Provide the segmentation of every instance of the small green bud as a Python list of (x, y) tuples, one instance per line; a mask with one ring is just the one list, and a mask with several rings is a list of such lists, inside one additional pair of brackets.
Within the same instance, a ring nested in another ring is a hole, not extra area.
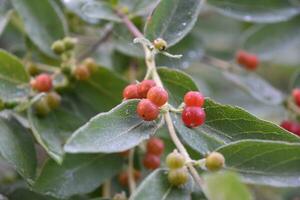
[(171, 169), (178, 169), (184, 167), (185, 163), (185, 159), (183, 155), (181, 154), (176, 150), (173, 151), (173, 152), (169, 154), (166, 158), (166, 165)]
[(83, 61), (83, 65), (84, 65), (88, 68), (91, 73), (96, 71), (97, 69), (97, 64), (93, 58), (88, 58)]
[(77, 42), (77, 39), (76, 38), (66, 37), (63, 39), (64, 46), (66, 50), (70, 50), (74, 49), (75, 46)]
[(188, 172), (186, 168), (183, 168), (179, 169), (173, 169), (169, 171), (168, 176), (168, 180), (171, 185), (178, 186), (182, 185), (188, 182), (189, 176)]
[(57, 40), (59, 41), (55, 41), (52, 45), (51, 48), (54, 53), (58, 55), (62, 54), (65, 50), (65, 47), (64, 42), (61, 41), (61, 40)]
[(43, 97), (35, 103), (34, 106), (36, 114), (40, 117), (44, 117), (48, 115), (48, 114), (51, 110), (48, 104), (47, 98)]
[(213, 152), (211, 153), (206, 157), (205, 164), (206, 168), (211, 171), (215, 171), (219, 170), (223, 167), (225, 163), (225, 159), (223, 155), (217, 152)]
[(162, 51), (166, 50), (167, 46), (167, 42), (161, 38), (158, 38), (154, 40), (153, 43), (154, 47), (160, 51)]
[(47, 98), (47, 102), (50, 109), (52, 110), (58, 108), (61, 102), (61, 97), (58, 93), (54, 92), (49, 92), (46, 97)]

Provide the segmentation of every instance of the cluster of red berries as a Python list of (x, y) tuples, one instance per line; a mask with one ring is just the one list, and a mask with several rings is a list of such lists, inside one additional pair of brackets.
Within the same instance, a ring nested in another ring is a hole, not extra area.
[(244, 67), (248, 70), (256, 70), (259, 64), (259, 60), (257, 56), (253, 54), (241, 50), (236, 53), (236, 62)]
[(182, 113), (182, 120), (186, 126), (191, 128), (199, 126), (203, 124), (205, 120), (206, 115), (205, 112), (202, 107), (203, 106), (205, 101), (205, 97), (199, 92), (195, 91), (191, 91), (187, 93), (186, 93), (184, 97), (184, 101), (185, 105), (184, 109)]
[[(122, 185), (123, 187), (127, 187), (129, 182), (129, 176), (128, 171), (124, 171), (120, 173), (118, 177), (118, 180), (121, 186)], [(140, 171), (136, 170), (134, 170), (133, 173), (134, 180), (137, 181), (141, 178), (141, 174)]]
[(142, 83), (128, 85), (123, 91), (123, 98), (126, 99), (143, 99), (138, 103), (137, 108), (137, 114), (146, 121), (151, 121), (157, 119), (158, 116), (160, 112), (159, 111), (159, 107), (163, 106), (168, 100), (168, 94), (166, 90), (161, 87), (157, 86), (153, 80), (145, 80), (141, 82)]
[(97, 65), (94, 59), (90, 58), (87, 58), (79, 65), (74, 69), (73, 73), (76, 79), (81, 81), (88, 80), (90, 78), (91, 74), (97, 70)]
[(57, 93), (53, 91), (51, 91), (53, 87), (52, 78), (49, 74), (44, 73), (37, 76), (33, 79), (32, 79), (30, 83), (32, 88), (33, 89), (39, 92), (46, 92), (47, 94), (36, 102), (34, 105), (35, 105), (35, 110), (38, 116), (45, 116), (52, 110), (56, 109), (60, 105), (61, 99), (60, 95)]
[(296, 135), (300, 136), (300, 124), (296, 122), (288, 120), (284, 120), (281, 124), (280, 126), (290, 132)]
[(185, 184), (188, 180), (189, 179), (189, 175), (186, 167), (185, 164), (186, 161), (183, 155), (181, 154), (176, 150), (173, 151), (173, 152), (169, 154), (166, 158), (166, 164), (169, 169), (168, 174), (168, 180), (171, 185), (178, 186)]
[(160, 157), (162, 154), (164, 150), (164, 143), (161, 139), (154, 137), (153, 137), (148, 140), (146, 148), (146, 154), (143, 160), (143, 163), (144, 167), (150, 170), (152, 170), (157, 169), (160, 165)]

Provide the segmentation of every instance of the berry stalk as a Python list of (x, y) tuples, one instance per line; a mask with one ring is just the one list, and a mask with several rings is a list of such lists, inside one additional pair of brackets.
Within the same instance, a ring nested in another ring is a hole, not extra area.
[[(202, 178), (201, 178), (191, 162), (188, 162), (192, 160), (191, 159), (187, 151), (184, 146), (181, 142), (177, 135), (170, 115), (169, 111), (166, 111), (163, 115), (169, 131), (169, 135), (179, 151), (185, 158), (187, 162), (187, 166), (190, 172), (194, 179), (201, 188), (203, 184), (203, 182)], [(145, 53), (145, 59), (147, 67), (147, 76), (149, 72), (149, 74), (155, 82), (157, 86), (164, 88), (162, 82), (158, 73), (156, 69), (155, 59), (155, 55), (151, 51), (145, 44), (143, 44), (143, 48)], [(121, 12), (117, 10), (116, 12), (128, 29), (132, 34), (135, 37), (143, 37), (143, 35), (137, 28), (129, 19), (128, 17)]]

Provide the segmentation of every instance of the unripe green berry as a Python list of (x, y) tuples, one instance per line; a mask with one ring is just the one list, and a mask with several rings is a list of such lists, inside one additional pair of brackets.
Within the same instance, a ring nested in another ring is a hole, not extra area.
[(36, 65), (37, 64), (31, 63), (29, 63), (26, 67), (26, 69), (29, 74), (29, 75), (33, 76), (37, 75), (40, 71)]
[(74, 49), (75, 46), (77, 42), (76, 38), (66, 37), (63, 39), (64, 46), (66, 50), (70, 50)]
[(97, 64), (93, 58), (88, 58), (83, 61), (83, 65), (84, 65), (88, 68), (91, 73), (96, 71), (97, 69)]
[(59, 41), (55, 41), (52, 45), (51, 48), (55, 54), (59, 55), (63, 53), (65, 51), (65, 47), (64, 42), (61, 41), (61, 40), (57, 40)]
[(61, 98), (59, 94), (55, 92), (49, 92), (46, 97), (47, 99), (48, 105), (51, 110), (58, 108), (61, 102)]
[(217, 152), (213, 152), (206, 157), (205, 165), (207, 169), (211, 171), (215, 171), (219, 170), (223, 167), (225, 163), (225, 159), (223, 155)]
[(189, 176), (188, 172), (186, 168), (183, 168), (179, 169), (173, 169), (169, 171), (168, 176), (168, 180), (171, 185), (178, 186), (182, 185), (188, 182)]
[(173, 152), (169, 154), (166, 158), (166, 166), (167, 164), (168, 168), (173, 169), (178, 169), (184, 167), (185, 163), (185, 159), (183, 155), (177, 152), (179, 151), (175, 150)]
[(43, 97), (35, 103), (34, 106), (36, 114), (40, 117), (45, 117), (51, 110), (48, 104), (47, 98)]
[(162, 51), (166, 50), (167, 46), (167, 42), (161, 38), (158, 38), (154, 40), (153, 43), (154, 47), (159, 50)]

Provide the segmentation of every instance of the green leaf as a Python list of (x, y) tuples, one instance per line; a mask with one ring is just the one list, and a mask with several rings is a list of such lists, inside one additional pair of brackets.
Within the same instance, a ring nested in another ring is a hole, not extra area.
[[(274, 24), (269, 24), (261, 26), (255, 26), (245, 33), (241, 46), (244, 49), (248, 51), (256, 54), (263, 60), (268, 60), (272, 59), (272, 55), (278, 51), (298, 41), (299, 41), (300, 27), (300, 16), (297, 16), (288, 21)], [(272, 35), (272, 37), (268, 36)]]
[(63, 104), (57, 109), (52, 111), (45, 117), (38, 117), (35, 112), (33, 107), (28, 110), (28, 116), (29, 122), (32, 128), (33, 133), (36, 139), (52, 158), (60, 164), (62, 162), (64, 153), (63, 146), (68, 138), (70, 137), (73, 132), (88, 120), (84, 115), (79, 106), (72, 101), (68, 100), (64, 100)]
[(141, 46), (133, 43), (133, 39), (131, 35), (131, 34), (126, 27), (122, 26), (117, 26), (115, 27), (114, 28), (114, 32), (118, 33), (119, 34), (114, 34), (114, 45), (117, 50), (126, 55), (140, 58), (144, 57), (144, 52)]
[(147, 15), (153, 10), (155, 6), (158, 2), (160, 0), (155, 0), (151, 1), (147, 0), (119, 0), (119, 3), (120, 5), (128, 8), (130, 14), (134, 16), (143, 16)]
[(102, 19), (105, 20), (117, 22), (121, 22), (121, 20), (119, 16), (115, 13), (112, 7), (109, 3), (102, 1), (89, 1), (89, 2), (83, 5), (82, 10), (85, 15), (90, 18)]
[(110, 178), (115, 175), (121, 170), (123, 160), (119, 156), (115, 155), (83, 154), (85, 155), (67, 155), (62, 165), (58, 165), (58, 164), (51, 160), (48, 161), (42, 170), (41, 174), (36, 181), (33, 187), (34, 191), (59, 198), (66, 198), (76, 194), (81, 194), (88, 193), (94, 190), (102, 184), (105, 180)]
[(50, 56), (55, 57), (51, 49), (51, 46), (54, 41), (61, 39), (66, 35), (67, 29), (66, 21), (60, 8), (56, 5), (54, 1), (50, 0), (42, 0), (44, 1), (36, 0), (12, 0), (13, 5), (22, 19), (28, 36), (39, 49), (44, 53)]
[(27, 181), (32, 182), (35, 176), (37, 164), (36, 158), (36, 154), (33, 141), (30, 135), (30, 133), (15, 120), (10, 118), (8, 119), (0, 118), (0, 153), (3, 158), (8, 161), (8, 163), (12, 165), (20, 175), (24, 177)]
[(145, 37), (151, 41), (157, 38), (162, 38), (167, 41), (169, 47), (175, 44), (185, 37), (190, 31), (193, 27), (198, 17), (199, 12), (203, 1), (187, 0), (184, 1), (180, 0), (161, 0), (160, 2), (154, 11), (152, 15), (146, 23), (145, 28)]
[[(276, 125), (266, 121), (259, 119), (242, 109), (237, 107), (219, 104), (207, 98), (204, 108), (206, 113), (206, 121), (204, 125), (194, 129), (187, 128), (182, 122), (180, 114), (172, 114), (172, 118), (175, 126), (179, 134), (185, 142), (195, 150), (199, 151), (201, 154), (205, 154), (223, 145), (234, 141), (248, 139), (253, 139), (270, 140), (292, 142), (300, 142), (300, 138), (288, 132)], [(189, 91), (197, 91), (198, 89), (196, 85), (188, 75), (178, 70), (174, 70), (169, 68), (159, 68), (158, 72), (170, 96), (170, 103), (176, 107), (182, 103), (184, 95)]]
[(221, 172), (223, 173), (218, 173), (206, 174), (204, 177), (205, 183), (203, 188), (204, 192), (209, 200), (249, 200), (253, 199), (251, 195), (246, 186), (241, 183), (239, 178), (236, 174), (229, 172)]
[(105, 113), (101, 113), (93, 118), (87, 123), (83, 126), (78, 129), (67, 142), (65, 146), (65, 151), (71, 153), (77, 153), (88, 152), (92, 153), (99, 152), (107, 153), (118, 152), (124, 151), (137, 145), (144, 140), (148, 139), (151, 135), (155, 133), (160, 126), (159, 120), (155, 121), (147, 122), (142, 120), (136, 113), (136, 109), (138, 100), (128, 100), (119, 105), (110, 111)]
[(24, 200), (28, 199), (35, 200), (58, 200), (51, 197), (39, 194), (24, 188), (21, 188), (17, 189), (10, 194), (9, 197), (10, 200), (19, 200), (24, 199)]
[(275, 88), (266, 81), (257, 75), (252, 73), (237, 73), (225, 72), (223, 74), (225, 78), (233, 82), (242, 89), (243, 89), (248, 92), (251, 96), (260, 101), (264, 103), (269, 104), (277, 105), (283, 102), (284, 98), (283, 94), (277, 89)]
[(29, 80), (29, 76), (25, 70), (24, 66), (22, 64), (18, 59), (18, 58), (12, 55), (5, 51), (0, 49), (0, 98), (7, 102), (11, 101), (15, 101), (23, 99), (28, 96), (29, 90), (28, 86)]
[(226, 161), (226, 168), (237, 172), (241, 174), (246, 182), (251, 183), (268, 185), (280, 187), (295, 187), (300, 186), (300, 173), (299, 169), (300, 163), (300, 144), (294, 144), (282, 142), (253, 140), (247, 140), (245, 141), (240, 141), (226, 145), (218, 149), (217, 151), (223, 154)]
[(167, 170), (162, 169), (158, 169), (153, 172), (141, 183), (137, 189), (132, 195), (129, 200), (157, 200), (161, 199), (166, 200), (189, 200), (190, 198), (193, 182), (191, 176), (189, 182), (185, 185), (181, 187), (179, 187), (171, 186), (168, 181), (167, 174)]
[(161, 54), (158, 54), (157, 59), (157, 65), (162, 66), (169, 66), (173, 68), (183, 68), (183, 69), (187, 68), (194, 62), (198, 60), (202, 57), (203, 53), (202, 46), (202, 42), (196, 37), (192, 34), (189, 34), (182, 40), (174, 46), (167, 50), (171, 53), (174, 54), (182, 54), (183, 56), (179, 59), (170, 58)]
[(292, 17), (296, 15), (300, 12), (300, 9), (296, 2), (281, 0), (270, 0), (260, 1), (242, 0), (244, 1), (236, 0), (208, 0), (209, 4), (214, 6), (221, 14), (241, 20), (250, 22), (267, 23), (273, 23), (281, 21), (285, 21)]
[(103, 67), (98, 67), (89, 80), (85, 81), (78, 81), (74, 88), (74, 93), (78, 96), (79, 100), (91, 107), (96, 111), (101, 112), (110, 110), (113, 107), (119, 104), (122, 98), (122, 92), (128, 83), (113, 72)]

